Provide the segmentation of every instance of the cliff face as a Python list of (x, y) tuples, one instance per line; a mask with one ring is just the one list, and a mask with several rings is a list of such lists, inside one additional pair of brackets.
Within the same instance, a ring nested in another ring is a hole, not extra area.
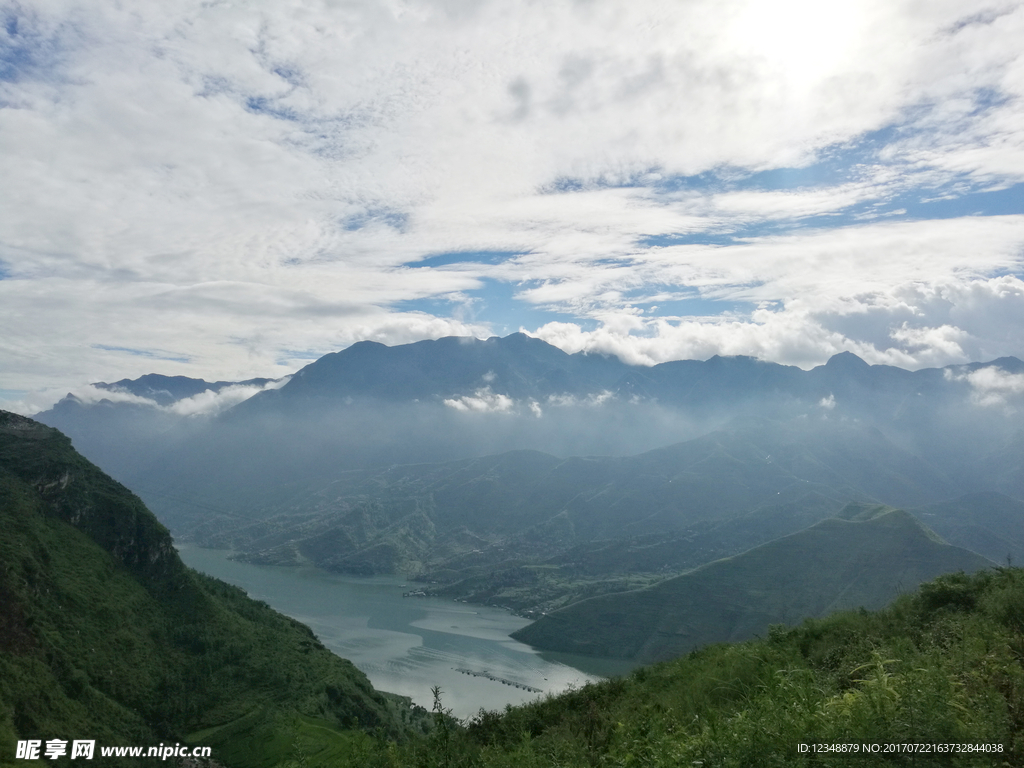
[(0, 467), (35, 491), (47, 516), (67, 523), (88, 536), (137, 575), (154, 582), (184, 575), (184, 567), (176, 555), (170, 534), (146, 508), (140, 499), (123, 486), (106, 475), (74, 450), (69, 439), (57, 430), (16, 414), (0, 412)]
[(178, 557), (169, 534), (136, 496), (77, 454), (64, 434), (26, 418), (0, 411), (0, 765), (13, 758), (17, 739), (94, 739), (106, 745), (147, 744), (167, 740), (217, 745), (217, 761), (229, 766), (275, 765), (289, 748), (296, 728), (315, 720), (324, 738), (367, 738), (355, 729), (380, 727), (396, 735), (401, 729), (387, 701), (352, 664), (331, 654), (306, 627), (247, 597), (243, 591), (188, 569)]

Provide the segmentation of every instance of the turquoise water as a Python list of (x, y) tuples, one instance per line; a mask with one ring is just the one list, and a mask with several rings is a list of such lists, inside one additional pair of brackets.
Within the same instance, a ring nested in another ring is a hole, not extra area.
[(432, 703), (431, 687), (441, 686), (444, 704), (460, 719), (474, 715), (481, 709), (498, 709), (627, 671), (631, 665), (623, 661), (540, 653), (508, 636), (530, 622), (504, 610), (434, 598), (405, 598), (401, 594), (419, 586), (396, 577), (359, 577), (339, 575), (308, 567), (260, 566), (228, 560), (229, 552), (179, 545), (179, 554), (189, 566), (243, 588), (252, 598), (262, 600), (277, 610), (310, 626), (327, 648), (351, 661), (368, 676), (375, 688), (405, 695), (429, 709)]

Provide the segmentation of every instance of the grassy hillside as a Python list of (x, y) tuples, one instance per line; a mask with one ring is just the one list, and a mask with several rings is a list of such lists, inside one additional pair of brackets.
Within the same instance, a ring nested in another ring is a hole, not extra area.
[(364, 751), (373, 741), (363, 730), (376, 728), (397, 737), (406, 731), (399, 712), (410, 707), (374, 691), (363, 674), (325, 649), (308, 628), (247, 597), (241, 590), (187, 569), (179, 560), (168, 533), (136, 497), (77, 454), (63, 434), (27, 419), (0, 411), (0, 765), (12, 761), (16, 739), (89, 738), (101, 745), (148, 745), (178, 741), (213, 746), (215, 759), (227, 766), (271, 766), (293, 758), (298, 739), (305, 739), (307, 754)]
[(709, 643), (741, 640), (765, 633), (771, 623), (792, 623), (840, 609), (883, 606), (898, 594), (940, 574), (957, 570), (974, 571), (993, 564), (972, 552), (945, 544), (905, 511), (851, 504), (836, 518), (827, 519), (807, 529), (640, 590), (590, 598), (551, 613), (514, 634), (517, 639), (547, 650), (629, 658), (647, 662), (668, 659)]
[[(510, 768), (514, 766), (643, 766), (649, 768), (688, 766), (1015, 766), (1024, 764), (1024, 570), (1001, 569), (943, 576), (875, 614), (864, 611), (840, 613), (790, 629), (776, 626), (764, 640), (706, 647), (683, 658), (635, 671), (629, 678), (586, 687), (563, 696), (479, 718), (465, 733), (458, 733), (449, 749), (450, 765)], [(829, 753), (814, 755), (798, 753), (797, 744), (866, 744), (957, 743), (991, 745), (988, 753), (854, 757)]]
[[(1024, 569), (999, 568), (971, 574), (947, 574), (898, 599), (881, 611), (841, 612), (791, 628), (775, 624), (764, 639), (705, 647), (680, 658), (635, 670), (630, 676), (593, 685), (500, 712), (482, 712), (462, 728), (437, 713), (437, 726), (430, 736), (400, 745), (380, 742), (365, 764), (385, 768), (678, 768), (683, 766), (727, 768), (846, 768), (850, 766), (983, 767), (1024, 765)], [(800, 745), (856, 745), (859, 753), (800, 752)], [(885, 754), (886, 746), (941, 745), (943, 751)], [(864, 756), (865, 745), (877, 745), (878, 752)]]

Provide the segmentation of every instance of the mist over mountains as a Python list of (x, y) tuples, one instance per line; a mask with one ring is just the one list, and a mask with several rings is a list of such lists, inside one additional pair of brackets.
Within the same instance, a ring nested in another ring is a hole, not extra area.
[(742, 640), (767, 633), (771, 624), (795, 624), (799, 619), (859, 608), (879, 609), (904, 592), (943, 573), (982, 570), (991, 565), (983, 556), (943, 542), (906, 511), (852, 504), (836, 515), (798, 532), (643, 589), (584, 600), (543, 617), (513, 635), (526, 642), (553, 650), (635, 658), (648, 662), (670, 659), (710, 643)]
[(154, 375), (97, 387), (90, 400), (71, 395), (37, 418), (68, 433), (85, 455), (138, 492), (177, 536), (208, 546), (227, 547), (251, 562), (285, 565), (307, 562), (346, 574), (400, 573), (421, 580), (431, 593), (503, 605), (533, 617), (591, 597), (650, 587), (673, 576), (822, 524), (850, 503), (906, 508), (950, 542), (997, 563), (1024, 557), (1024, 430), (1018, 401), (1024, 396), (1024, 363), (1015, 358), (913, 371), (869, 364), (846, 352), (809, 371), (741, 356), (636, 367), (602, 355), (570, 354), (522, 333), (503, 338), (448, 338), (393, 347), (366, 341), (315, 361), (283, 381), (215, 382)]
[[(870, 366), (846, 352), (809, 371), (744, 357), (714, 357), (706, 361), (673, 361), (648, 368), (628, 365), (611, 356), (566, 353), (538, 339), (516, 334), (484, 340), (452, 337), (393, 347), (365, 341), (311, 363), (285, 381), (215, 382), (153, 375), (97, 386), (90, 401), (71, 395), (37, 418), (68, 433), (85, 453), (118, 478), (158, 492), (170, 481), (202, 489), (209, 473), (232, 483), (231, 496), (250, 487), (258, 495), (271, 485), (358, 468), (475, 457), (518, 449), (541, 450), (558, 456), (589, 455), (626, 456), (698, 437), (723, 426), (740, 427), (749, 419), (855, 421), (878, 428), (887, 439), (933, 465), (966, 489), (1020, 491), (1022, 478), (1012, 462), (999, 459), (1021, 448), (1021, 420), (1012, 405), (1024, 395), (1024, 363), (1015, 358), (912, 372), (889, 366)], [(998, 476), (975, 483), (982, 463)], [(225, 408), (225, 397), (245, 397)]]

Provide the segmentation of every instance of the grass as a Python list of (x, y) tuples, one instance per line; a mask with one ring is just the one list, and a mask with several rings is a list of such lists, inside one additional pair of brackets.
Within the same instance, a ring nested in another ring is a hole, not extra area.
[[(774, 626), (765, 639), (708, 646), (674, 660), (638, 669), (628, 677), (596, 684), (523, 706), (481, 714), (464, 729), (453, 732), (445, 756), (434, 742), (412, 743), (387, 766), (456, 766), (480, 768), (568, 767), (791, 766), (1011, 766), (1024, 764), (1024, 570), (1005, 568), (971, 574), (950, 574), (923, 585), (918, 593), (904, 595), (884, 610), (841, 612), (791, 628)], [(987, 744), (995, 752), (856, 758), (829, 753), (812, 755), (797, 751), (800, 743), (894, 744), (925, 743)]]

